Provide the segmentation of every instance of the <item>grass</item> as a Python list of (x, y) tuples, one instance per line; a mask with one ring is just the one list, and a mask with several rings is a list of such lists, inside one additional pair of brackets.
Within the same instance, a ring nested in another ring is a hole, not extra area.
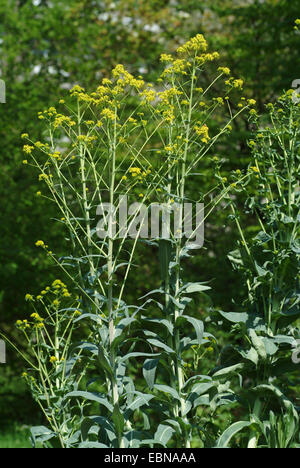
[(20, 425), (16, 423), (1, 430), (0, 437), (0, 448), (31, 448), (29, 437), (29, 430), (28, 426)]

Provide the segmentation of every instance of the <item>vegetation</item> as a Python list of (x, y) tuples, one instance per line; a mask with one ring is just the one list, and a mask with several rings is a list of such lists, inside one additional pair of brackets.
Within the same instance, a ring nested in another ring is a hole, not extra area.
[[(30, 424), (32, 446), (59, 447), (298, 447), (300, 442), (297, 400), (299, 365), (295, 355), (299, 331), (299, 108), (296, 90), (291, 89), (299, 23), (292, 2), (204, 2), (200, 15), (195, 3), (141, 2), (137, 9), (134, 2), (68, 2), (24, 2), (4, 12), (4, 53), (1, 60), (10, 103), (2, 108), (3, 174), (2, 190), (9, 194), (4, 213), (2, 255), (1, 334), (10, 344), (9, 363), (3, 374), (3, 395), (17, 404), (19, 390), (29, 399), (30, 416), (2, 412), (2, 427), (8, 434), (15, 430), (12, 420)], [(177, 224), (163, 240), (156, 232), (146, 239), (138, 237), (148, 229), (144, 207), (159, 203)], [(181, 208), (185, 203), (198, 204), (205, 226), (205, 245), (195, 245), (193, 229), (186, 229), (189, 239), (177, 235), (186, 215)], [(130, 213), (125, 228), (116, 223), (113, 205), (120, 212), (126, 203)], [(20, 373), (20, 362), (24, 376), (12, 390), (9, 378)], [(279, 63), (273, 78), (269, 80), (270, 63)], [(12, 41), (18, 29), (21, 39), (18, 46)], [(62, 45), (74, 44), (65, 55)], [(264, 45), (262, 62), (259, 38)], [(230, 39), (226, 21), (231, 20)], [(23, 390), (26, 383), (33, 397)], [(220, 53), (210, 49), (216, 45)]]

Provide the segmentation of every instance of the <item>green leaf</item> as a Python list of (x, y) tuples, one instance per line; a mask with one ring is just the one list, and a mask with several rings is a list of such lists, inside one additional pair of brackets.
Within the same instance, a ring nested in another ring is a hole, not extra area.
[(223, 368), (217, 371), (213, 374), (213, 378), (217, 378), (218, 379), (226, 377), (226, 378), (231, 375), (233, 374), (237, 374), (244, 369), (245, 365), (243, 363), (239, 363), (228, 367)]
[(150, 390), (152, 390), (154, 385), (156, 372), (157, 367), (159, 362), (159, 358), (155, 358), (153, 359), (149, 359), (145, 360), (143, 367), (143, 374), (148, 386), (149, 386)]
[(173, 354), (176, 352), (173, 350), (168, 346), (159, 340), (158, 339), (148, 338), (147, 341), (154, 346), (157, 347), (161, 348), (168, 353)]
[(262, 340), (264, 344), (266, 352), (268, 356), (272, 356), (275, 355), (278, 350), (278, 346), (274, 343), (274, 339), (272, 338), (273, 339), (266, 337), (262, 337)]
[(67, 393), (66, 398), (71, 397), (80, 397), (86, 399), (84, 400), (94, 401), (104, 406), (112, 413), (113, 411), (113, 406), (109, 403), (107, 399), (105, 398), (100, 394), (95, 392), (81, 391), (73, 391), (69, 393)]
[(233, 424), (223, 432), (223, 433), (218, 440), (216, 446), (216, 448), (227, 448), (229, 443), (233, 436), (242, 430), (246, 427), (249, 427), (252, 423), (248, 421), (240, 421)]
[(195, 400), (200, 396), (206, 393), (207, 391), (216, 386), (216, 383), (214, 382), (208, 382), (206, 383), (199, 383), (193, 386), (189, 395), (188, 396), (188, 401), (189, 401), (194, 404)]
[(79, 444), (78, 448), (110, 448), (106, 445), (98, 442), (90, 442), (86, 441)]
[(256, 352), (255, 348), (252, 347), (248, 350), (240, 350), (239, 352), (245, 359), (249, 360), (255, 364), (256, 365), (258, 364), (259, 358), (257, 351)]
[(156, 384), (155, 386), (154, 384), (154, 388), (164, 393), (166, 393), (170, 395), (174, 398), (180, 401), (180, 397), (177, 391), (173, 388), (167, 385)]
[(114, 409), (112, 415), (112, 420), (113, 420), (116, 432), (120, 438), (122, 436), (124, 428), (124, 417), (120, 410), (119, 406), (117, 403), (114, 407)]
[(45, 442), (51, 439), (56, 436), (55, 432), (45, 426), (35, 426), (30, 429), (30, 430), (34, 446), (35, 446), (37, 442)]
[(127, 410), (129, 409), (132, 411), (134, 411), (145, 405), (149, 405), (149, 401), (155, 397), (152, 395), (146, 394), (139, 392), (134, 392), (134, 394), (138, 395), (137, 398), (134, 399), (132, 403), (131, 403), (127, 406)]
[(261, 337), (259, 337), (253, 329), (249, 329), (248, 332), (251, 339), (253, 345), (257, 352), (260, 357), (264, 360), (267, 358), (267, 353), (266, 348), (264, 342)]
[(148, 318), (142, 317), (143, 322), (155, 323), (165, 326), (171, 335), (173, 335), (174, 326), (173, 325), (171, 321), (166, 319), (160, 318)]
[(108, 358), (105, 355), (103, 347), (100, 345), (99, 344), (98, 353), (98, 360), (100, 365), (105, 371), (108, 375), (108, 376), (114, 380), (114, 373)]
[(201, 344), (203, 339), (204, 330), (204, 326), (202, 321), (193, 317), (183, 315), (179, 318), (183, 318), (193, 325), (194, 328), (196, 333), (198, 343)]
[(147, 357), (160, 356), (160, 353), (153, 353), (135, 352), (131, 352), (133, 353), (129, 353), (121, 358), (120, 361), (121, 363), (126, 361), (131, 358), (143, 357)]
[(110, 421), (106, 418), (102, 416), (89, 416), (82, 421), (81, 428), (81, 433), (83, 440), (87, 440), (90, 429), (96, 425), (103, 431), (105, 431), (105, 432), (107, 436), (110, 441), (116, 439), (115, 429), (114, 428)]
[(253, 390), (258, 392), (262, 392), (265, 394), (266, 392), (270, 392), (274, 394), (279, 400), (285, 408), (287, 410), (292, 412), (295, 418), (298, 418), (298, 414), (293, 404), (283, 393), (280, 389), (271, 384), (263, 384), (256, 386)]
[(246, 323), (249, 317), (249, 314), (245, 312), (224, 312), (220, 310), (218, 312), (227, 320), (233, 323)]
[(206, 291), (211, 289), (212, 288), (208, 286), (203, 283), (187, 283), (182, 287), (180, 291), (184, 291), (184, 293), (190, 294), (188, 293), (201, 292)]
[(161, 424), (158, 427), (154, 437), (155, 443), (159, 443), (163, 445), (164, 446), (166, 446), (172, 436), (172, 435), (175, 431), (175, 429), (167, 425)]

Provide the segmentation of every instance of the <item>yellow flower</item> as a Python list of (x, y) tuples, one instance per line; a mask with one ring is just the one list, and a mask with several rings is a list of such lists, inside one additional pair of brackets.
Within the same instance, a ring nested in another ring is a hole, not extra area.
[(41, 196), (42, 194), (41, 190), (40, 192), (39, 190), (37, 193), (36, 191), (36, 196)]
[(32, 318), (38, 322), (43, 322), (44, 320), (45, 319), (41, 318), (39, 314), (35, 312), (36, 313), (32, 313), (30, 317)]
[(201, 34), (197, 34), (196, 36), (192, 38), (188, 41), (182, 46), (177, 49), (178, 54), (179, 53), (188, 53), (201, 50), (206, 52), (207, 47), (207, 43), (203, 35)]
[(245, 82), (241, 79), (237, 79), (233, 81), (233, 85), (235, 88), (239, 88), (242, 89), (242, 87), (244, 83)]
[(49, 360), (51, 363), (55, 363), (57, 360), (58, 359), (54, 356), (51, 356)]
[(161, 62), (172, 62), (173, 60), (172, 56), (169, 54), (161, 54), (160, 59)]
[(201, 126), (197, 125), (193, 127), (195, 131), (198, 136), (202, 136), (203, 137), (201, 141), (205, 143), (206, 143), (210, 140), (209, 133), (208, 135), (209, 130), (207, 125), (203, 125)]
[(141, 169), (137, 167), (131, 167), (130, 169), (129, 167), (129, 171), (134, 178), (137, 175), (141, 173)]
[(117, 117), (115, 113), (115, 112), (108, 108), (104, 108), (101, 113), (102, 116), (110, 120), (114, 121)]
[(70, 93), (72, 96), (77, 95), (80, 93), (82, 93), (86, 90), (78, 85), (75, 85), (70, 91)]
[(31, 153), (34, 148), (34, 146), (26, 145), (23, 146), (23, 151), (28, 154), (32, 154)]
[(26, 294), (25, 296), (25, 300), (28, 301), (32, 301), (33, 300), (33, 296), (30, 294)]
[(252, 99), (248, 99), (248, 101), (247, 101), (249, 106), (254, 106), (256, 104), (256, 100)]
[(21, 136), (22, 139), (25, 139), (29, 137), (30, 136), (26, 133), (23, 133)]
[(34, 244), (38, 247), (43, 247), (44, 248), (45, 247), (45, 243), (41, 240), (39, 240)]
[(224, 101), (222, 97), (217, 97), (216, 100), (217, 103), (221, 105), (224, 104)]
[(220, 71), (226, 75), (229, 75), (230, 73), (230, 69), (227, 67), (220, 67), (219, 66), (218, 71)]
[(30, 325), (26, 319), (22, 321), (21, 320), (17, 320), (16, 325), (19, 329), (23, 330), (27, 330), (25, 329), (30, 328)]
[(25, 165), (29, 164), (28, 163), (28, 160), (24, 160), (21, 162)]
[(105, 86), (106, 85), (112, 84), (111, 80), (107, 78), (103, 78), (102, 80), (102, 84)]
[(171, 152), (173, 151), (173, 147), (170, 145), (166, 146), (164, 149), (166, 150), (164, 151)]

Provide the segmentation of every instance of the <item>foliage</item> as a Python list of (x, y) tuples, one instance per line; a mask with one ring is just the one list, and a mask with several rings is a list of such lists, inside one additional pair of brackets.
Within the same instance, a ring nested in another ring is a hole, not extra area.
[[(249, 169), (249, 177), (256, 179), (254, 196), (248, 184), (237, 190), (244, 190), (248, 196), (245, 208), (247, 212), (253, 214), (257, 220), (255, 234), (246, 239), (240, 223), (240, 217), (233, 201), (229, 200), (232, 210), (232, 218), (236, 223), (241, 236), (238, 249), (230, 253), (229, 257), (234, 267), (243, 277), (248, 289), (248, 294), (241, 306), (242, 312), (220, 312), (222, 318), (232, 323), (232, 329), (239, 335), (240, 346), (229, 345), (222, 351), (220, 368), (212, 375), (226, 381), (232, 374), (239, 377), (239, 388), (237, 392), (239, 402), (247, 410), (249, 422), (238, 422), (225, 431), (231, 435), (247, 427), (251, 427), (251, 433), (247, 447), (265, 446), (275, 448), (299, 447), (299, 409), (296, 403), (296, 389), (295, 385), (299, 384), (299, 363), (293, 357), (299, 338), (299, 288), (300, 284), (299, 229), (299, 104), (294, 104), (295, 94), (291, 89), (281, 97), (275, 105), (268, 105), (270, 123), (259, 128), (255, 140), (250, 140), (253, 156), (253, 164)], [(230, 440), (223, 433), (218, 446), (226, 446)]]
[[(90, 90), (120, 61), (126, 64), (131, 76), (141, 74), (153, 83), (156, 94), (163, 82), (156, 82), (164, 64), (157, 58), (162, 49), (175, 50), (193, 33), (208, 31), (211, 43), (222, 52), (222, 63), (230, 68), (234, 75), (246, 79), (244, 98), (240, 101), (235, 87), (228, 95), (228, 112), (238, 113), (253, 96), (257, 102), (259, 114), (263, 114), (265, 101), (274, 101), (281, 89), (288, 89), (293, 81), (297, 56), (298, 28), (290, 32), (297, 14), (296, 3), (284, 0), (213, 2), (138, 2), (118, 1), (74, 2), (22, 1), (4, 1), (1, 6), (1, 72), (7, 86), (7, 105), (1, 105), (1, 133), (2, 151), (1, 194), (3, 198), (0, 289), (1, 327), (27, 361), (35, 362), (35, 334), (28, 336), (30, 347), (25, 349), (26, 340), (11, 325), (17, 318), (26, 319), (23, 297), (28, 290), (35, 291), (57, 278), (52, 262), (63, 265), (62, 280), (69, 285), (73, 298), (79, 295), (81, 310), (95, 313), (100, 304), (107, 316), (109, 308), (103, 298), (92, 299), (103, 257), (89, 257), (96, 248), (95, 235), (87, 226), (96, 220), (88, 214), (96, 205), (96, 184), (111, 182), (111, 168), (99, 159), (103, 172), (97, 173), (91, 157), (78, 178), (78, 150), (95, 157), (113, 146), (111, 134), (118, 138), (116, 156), (123, 158), (116, 174), (116, 189), (124, 188), (133, 200), (181, 202), (181, 193), (177, 186), (182, 177), (184, 145), (172, 140), (185, 132), (189, 98), (173, 97), (176, 109), (176, 126), (160, 125), (164, 111), (172, 117), (170, 102), (158, 112), (154, 102), (143, 103), (137, 87), (126, 88), (120, 116), (122, 125), (131, 117), (137, 119), (128, 130), (114, 132), (112, 122), (105, 121), (106, 134), (87, 145), (79, 140), (79, 120), (86, 135), (99, 137), (100, 109), (74, 92), (86, 117), (84, 123), (74, 100), (50, 109), (54, 101), (76, 82)], [(281, 145), (292, 140), (292, 131), (285, 133), (288, 110), (283, 100), (272, 113), (273, 129), (268, 135), (264, 114), (260, 118), (262, 136), (247, 146), (246, 141), (257, 120), (253, 109), (251, 119), (242, 111), (220, 134), (227, 108), (215, 101), (223, 95), (224, 79), (218, 79), (205, 95), (204, 107), (193, 111), (195, 122), (193, 130), (209, 143), (190, 141), (187, 154), (187, 168), (201, 144), (206, 149), (198, 155), (202, 175), (190, 173), (183, 195), (190, 200), (204, 201), (214, 208), (206, 225), (206, 254), (186, 251), (181, 258), (177, 241), (143, 243), (114, 240), (112, 252), (115, 261), (111, 276), (114, 280), (111, 291), (120, 294), (117, 299), (124, 308), (115, 321), (134, 316), (134, 320), (124, 329), (128, 336), (117, 353), (144, 352), (145, 343), (157, 356), (136, 356), (126, 361), (127, 374), (141, 393), (153, 395), (151, 401), (131, 415), (139, 429), (149, 427), (138, 419), (144, 409), (153, 426), (170, 436), (169, 444), (215, 445), (217, 436), (226, 430), (217, 445), (232, 443), (233, 438), (246, 446), (250, 429), (249, 445), (290, 446), (297, 443), (296, 416), (290, 405), (288, 415), (282, 415), (277, 406), (253, 397), (249, 409), (243, 388), (249, 384), (245, 370), (240, 372), (247, 384), (239, 386), (238, 379), (234, 379), (230, 388), (218, 380), (203, 397), (197, 410), (187, 391), (179, 391), (179, 399), (154, 384), (178, 388), (190, 377), (196, 376), (200, 367), (204, 386), (211, 384), (217, 353), (216, 336), (220, 347), (230, 343), (221, 355), (221, 368), (246, 352), (255, 337), (241, 321), (231, 328), (225, 311), (217, 319), (225, 329), (221, 332), (203, 310), (213, 302), (223, 310), (250, 311), (258, 309), (267, 329), (255, 334), (268, 340), (281, 333), (289, 338), (289, 344), (275, 343), (279, 350), (260, 367), (267, 368), (263, 383), (273, 379), (269, 364), (279, 361), (286, 370), (281, 380), (276, 376), (277, 398), (281, 390), (292, 402), (298, 389), (297, 376), (290, 361), (291, 347), (297, 338), (297, 322), (270, 318), (270, 304), (275, 296), (279, 308), (298, 287), (297, 275), (289, 273), (298, 269), (297, 216), (291, 199), (297, 179), (296, 166), (290, 167), (290, 178), (280, 179), (286, 168), (279, 165), (276, 185), (287, 198), (291, 213), (281, 206), (271, 206), (268, 213), (262, 201), (276, 187), (267, 167), (271, 152), (261, 142), (269, 138), (280, 152), (285, 151), (274, 135), (284, 133)], [(86, 341), (99, 341), (97, 323), (87, 316), (74, 322), (72, 340), (85, 348), (67, 350), (90, 364), (81, 382), (82, 389), (97, 371), (103, 377), (97, 360)], [(54, 176), (54, 193), (49, 184), (51, 201), (58, 201), (64, 209), (59, 214), (38, 180), (26, 168), (31, 151), (23, 157), (20, 132), (31, 134), (27, 145), (43, 150), (37, 158), (42, 173)], [(67, 386), (59, 398), (66, 398), (66, 411), (58, 417), (48, 444), (62, 443), (56, 436), (62, 430), (70, 444), (77, 444), (81, 435), (73, 439), (62, 421), (73, 411), (76, 429), (84, 398), (65, 397), (67, 391), (79, 391)], [(178, 353), (178, 343), (188, 337), (198, 340), (202, 324), (195, 325), (195, 318), (206, 322), (207, 345), (190, 344)], [(215, 67), (208, 60), (201, 74), (201, 88), (206, 89), (215, 78)], [(56, 388), (50, 356), (44, 354), (44, 368), (52, 386)], [(46, 253), (33, 245), (37, 238), (45, 238), (55, 253)], [(86, 422), (85, 441), (98, 439), (97, 430)], [(239, 249), (228, 256), (235, 268), (231, 270), (225, 256), (240, 234)], [(150, 343), (154, 338), (176, 351), (176, 357)], [(200, 294), (187, 294), (183, 286), (196, 280)], [(168, 417), (191, 420), (191, 425), (172, 426)], [(111, 384), (109, 377), (105, 386), (92, 382), (95, 392), (108, 392)], [(47, 419), (57, 406), (55, 398), (44, 405)], [(108, 295), (108, 266), (102, 272), (105, 299)], [(137, 156), (142, 158), (144, 167), (129, 173), (129, 167), (136, 168)], [(274, 256), (269, 251), (272, 240), (263, 236), (276, 236)], [(212, 278), (210, 296), (200, 291)], [(182, 294), (187, 319), (179, 317)], [(154, 289), (158, 291), (145, 297), (143, 306), (135, 300)], [(227, 219), (227, 208), (231, 210), (237, 229)], [(84, 405), (84, 414), (97, 414), (94, 403), (90, 410)], [(85, 197), (83, 190), (85, 171), (89, 180), (85, 185), (90, 190)], [(270, 225), (280, 218), (280, 234)], [(44, 132), (46, 118), (52, 133), (49, 138)], [(47, 110), (37, 120), (33, 118), (42, 106)], [(252, 148), (256, 156), (245, 173)], [(166, 313), (171, 323), (162, 331)], [(40, 394), (32, 386), (36, 401), (40, 404)], [(187, 91), (190, 84), (183, 79), (180, 85)], [(143, 106), (144, 116), (137, 115), (137, 106)], [(296, 243), (288, 246), (288, 237), (293, 235)], [(34, 306), (41, 307), (42, 301), (35, 296)], [(95, 98), (91, 93), (82, 91), (82, 97)], [(10, 353), (10, 365), (14, 363), (16, 353)], [(56, 333), (49, 322), (51, 340)], [(173, 336), (169, 329), (171, 325), (179, 332)], [(157, 417), (164, 408), (164, 422)], [(282, 125), (276, 120), (282, 109)], [(40, 140), (50, 146), (36, 147)], [(68, 125), (66, 114), (76, 125)], [(3, 377), (13, 375), (10, 367)], [(70, 174), (75, 185), (67, 184)], [(251, 369), (251, 382), (257, 378)], [(104, 203), (111, 198), (103, 193)], [(113, 426), (120, 424), (114, 415)], [(60, 197), (63, 184), (65, 200)], [(69, 142), (75, 143), (73, 154)], [(162, 80), (171, 79), (167, 72)], [(51, 145), (52, 136), (58, 147)], [(279, 238), (286, 231), (287, 239)], [(275, 426), (284, 428), (276, 433)], [(229, 419), (236, 424), (231, 429)], [(8, 386), (4, 381), (3, 394)], [(151, 92), (150, 85), (144, 98)], [(289, 220), (294, 215), (294, 226)]]
[[(206, 403), (216, 409), (223, 401), (223, 390), (208, 376), (198, 375), (198, 363), (216, 339), (205, 331), (202, 321), (185, 311), (192, 299), (190, 295), (211, 289), (206, 284), (199, 282), (184, 282), (181, 271), (181, 263), (194, 249), (202, 247), (191, 226), (187, 228), (181, 206), (192, 197), (188, 190), (188, 181), (197, 177), (201, 180), (201, 163), (217, 140), (230, 132), (232, 121), (256, 103), (241, 97), (238, 113), (232, 113), (227, 96), (239, 94), (244, 81), (231, 76), (228, 68), (219, 66), (214, 80), (205, 90), (198, 86), (202, 71), (220, 56), (217, 52), (207, 52), (207, 41), (199, 34), (177, 49), (177, 57), (162, 53), (161, 60), (166, 65), (158, 81), (161, 91), (130, 74), (121, 64), (112, 70), (112, 79), (104, 79), (95, 92), (88, 94), (78, 84), (71, 89), (71, 97), (76, 100), (76, 105), (60, 100), (59, 105), (67, 107), (68, 114), (64, 114), (51, 107), (39, 113), (39, 119), (47, 122), (48, 130), (43, 142), (31, 140), (28, 134), (23, 134), (25, 159), (24, 164), (31, 164), (39, 170), (38, 179), (49, 191), (39, 191), (39, 196), (48, 198), (56, 203), (61, 216), (59, 220), (68, 230), (69, 253), (58, 259), (43, 240), (37, 240), (36, 246), (44, 249), (72, 282), (78, 297), (78, 304), (62, 308), (58, 297), (47, 307), (44, 299), (52, 292), (46, 289), (35, 298), (30, 294), (25, 295), (29, 302), (41, 301), (51, 322), (46, 322), (38, 312), (32, 313), (35, 345), (34, 352), (38, 365), (32, 366), (39, 376), (31, 382), (33, 391), (52, 428), (32, 428), (34, 442), (58, 443), (63, 447), (108, 446), (117, 447), (176, 444), (189, 447), (201, 421), (197, 415), (197, 408)], [(158, 202), (180, 219), (170, 236), (151, 233), (151, 242), (158, 245), (162, 285), (160, 289), (147, 292), (143, 306), (129, 305), (125, 302), (127, 281), (132, 273), (139, 233), (148, 227), (140, 203), (134, 203), (129, 209), (129, 225), (116, 227), (115, 208), (121, 209), (126, 194), (129, 203), (139, 198), (152, 205)], [(207, 216), (227, 196), (232, 186), (221, 188), (226, 180), (218, 175), (207, 194), (201, 193), (196, 202), (206, 202)], [(72, 327), (74, 306), (79, 316), (75, 322), (89, 323), (90, 335), (76, 346), (83, 354), (68, 354), (72, 342)], [(82, 387), (78, 384), (88, 370), (76, 370), (76, 362), (83, 359), (97, 368), (97, 392)], [(135, 360), (138, 369), (140, 357), (143, 362), (143, 374), (149, 389), (137, 388), (128, 370), (129, 360)], [(221, 106), (228, 108), (217, 134), (210, 134), (209, 124), (215, 111)], [(211, 88), (221, 79), (224, 83), (223, 96), (210, 97)], [(93, 415), (85, 411), (87, 402), (98, 402), (101, 413)], [(70, 295), (64, 284), (57, 280), (53, 284), (55, 294)], [(193, 329), (191, 338), (180, 333), (183, 322)], [(26, 335), (32, 325), (25, 320), (16, 322)], [(192, 350), (195, 362), (192, 377), (187, 364)], [(164, 418), (153, 425), (152, 420), (158, 410)], [(79, 405), (74, 415), (71, 402), (75, 398)], [(95, 227), (96, 215), (104, 215), (104, 219)], [(213, 393), (212, 400), (202, 395), (209, 390)], [(157, 332), (157, 323), (165, 328), (165, 333)], [(122, 272), (122, 279), (117, 279), (117, 270)], [(153, 137), (159, 135), (160, 146)], [(182, 228), (187, 239), (182, 241)], [(123, 111), (130, 105), (131, 113)], [(49, 326), (55, 329), (50, 334)]]

